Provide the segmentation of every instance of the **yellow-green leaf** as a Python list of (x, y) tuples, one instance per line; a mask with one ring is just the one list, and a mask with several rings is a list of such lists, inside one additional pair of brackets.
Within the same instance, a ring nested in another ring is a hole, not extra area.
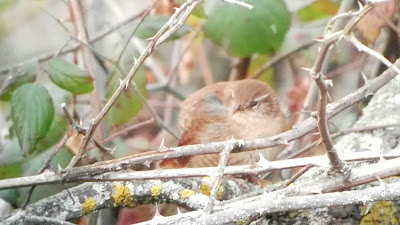
[(94, 89), (93, 83), (93, 79), (88, 72), (81, 69), (74, 64), (72, 64), (60, 58), (55, 58), (49, 61), (49, 66), (50, 78), (52, 82), (61, 88), (66, 90), (76, 95), (85, 94), (90, 92)]
[[(107, 124), (110, 126), (116, 126), (124, 124), (130, 121), (142, 108), (142, 104), (135, 92), (133, 87), (129, 86), (119, 97), (108, 113), (106, 117)], [(120, 85), (120, 80), (123, 80), (125, 78), (115, 69), (110, 76), (107, 82), (106, 94), (106, 98), (109, 99), (113, 95), (115, 91)], [(143, 96), (146, 94), (146, 85), (145, 74), (143, 70), (139, 70), (134, 77), (133, 80)]]

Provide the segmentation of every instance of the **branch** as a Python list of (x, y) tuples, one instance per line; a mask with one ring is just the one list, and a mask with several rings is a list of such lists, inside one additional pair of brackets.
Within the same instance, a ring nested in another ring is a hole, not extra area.
[(164, 41), (173, 33), (181, 27), (191, 12), (195, 7), (202, 0), (189, 0), (183, 4), (177, 9), (175, 13), (163, 27), (159, 30), (137, 60), (135, 62), (129, 73), (127, 75), (118, 88), (108, 101), (100, 112), (96, 117), (92, 119), (91, 124), (84, 139), (79, 151), (78, 155), (74, 156), (69, 165), (66, 169), (71, 169), (76, 163), (82, 155), (95, 131), (97, 127), (108, 112), (117, 99), (122, 93), (125, 89), (129, 87), (132, 79), (141, 65), (142, 65), (146, 58), (153, 52), (155, 47), (162, 43)]
[[(202, 168), (169, 169), (165, 170), (160, 169), (145, 171), (131, 171), (129, 170), (117, 172), (107, 172), (97, 175), (91, 175), (90, 171), (67, 179), (58, 174), (50, 172), (37, 175), (15, 178), (0, 180), (0, 190), (14, 188), (36, 185), (53, 184), (62, 182), (66, 183), (85, 182), (123, 181), (150, 179), (159, 179), (209, 176), (215, 173), (216, 167), (204, 167)], [(226, 166), (223, 172), (224, 175), (256, 175), (279, 170), (288, 169), (305, 166), (309, 164), (323, 166), (329, 163), (325, 155), (317, 156), (300, 158), (277, 161), (261, 162), (254, 165)], [(342, 159), (347, 162), (362, 161), (375, 161), (382, 158), (387, 159), (396, 158), (400, 157), (399, 152), (392, 152), (382, 155), (379, 153), (372, 151), (362, 151), (364, 152), (348, 153), (341, 154)]]
[[(178, 179), (165, 182), (157, 180), (130, 182), (118, 182), (86, 183), (69, 189), (69, 194), (67, 190), (41, 200), (28, 206), (24, 212), (28, 216), (44, 216), (58, 220), (71, 220), (92, 212), (105, 208), (116, 207), (135, 207), (139, 205), (153, 203), (171, 202), (185, 206), (194, 209), (202, 209), (206, 204), (208, 197), (202, 193), (209, 193), (210, 189), (210, 184), (209, 179), (196, 179)], [(221, 195), (221, 199), (229, 199), (239, 196), (248, 191), (259, 190), (259, 188), (250, 184), (246, 184), (243, 182), (232, 181), (221, 184), (224, 191)], [(23, 224), (19, 217), (17, 212), (1, 224)], [(191, 190), (201, 190), (201, 194)]]
[(395, 183), (382, 186), (367, 188), (367, 189), (334, 193), (288, 197), (277, 197), (273, 193), (265, 195), (258, 199), (251, 202), (236, 202), (235, 207), (225, 208), (213, 214), (205, 214), (201, 211), (196, 211), (169, 217), (158, 217), (148, 222), (140, 223), (141, 225), (150, 224), (189, 224), (227, 224), (246, 219), (250, 216), (260, 216), (267, 213), (273, 213), (302, 210), (313, 208), (330, 207), (347, 205), (352, 204), (365, 204), (368, 202), (383, 200), (394, 200), (400, 196), (400, 183)]
[[(41, 62), (43, 62), (53, 58), (57, 55), (63, 55), (69, 53), (78, 49), (81, 45), (81, 43), (77, 43), (72, 46), (61, 50), (61, 51), (57, 50), (57, 52), (49, 53), (43, 55), (38, 57), (32, 58), (28, 60), (21, 62), (18, 63), (14, 65), (1, 68), (0, 69), (0, 74), (11, 72), (13, 68), (18, 67), (26, 63), (34, 61)], [(89, 43), (92, 44), (102, 39), (120, 28), (142, 16), (146, 11), (148, 9), (144, 9), (138, 13), (117, 24), (113, 27), (110, 28), (99, 34), (95, 35), (95, 37), (89, 40)]]
[[(205, 144), (191, 145), (179, 147), (165, 147), (160, 151), (143, 153), (119, 159), (101, 162), (86, 166), (73, 168), (69, 172), (69, 178), (77, 177), (83, 174), (100, 174), (105, 172), (121, 170), (127, 168), (131, 165), (149, 163), (154, 161), (193, 155), (200, 154), (219, 153), (228, 142), (235, 142), (235, 140), (230, 140), (231, 141), (216, 142)], [(241, 145), (241, 150), (244, 151), (266, 148), (281, 145), (304, 136), (316, 128), (316, 122), (314, 118), (310, 118), (295, 126), (290, 130), (277, 135), (265, 138), (246, 140), (237, 140)], [(362, 87), (339, 100), (327, 105), (327, 119), (331, 118), (343, 110), (357, 102), (362, 100), (367, 96), (374, 92), (386, 84), (397, 75), (396, 71), (391, 67), (379, 76), (375, 78)], [(400, 66), (400, 58), (393, 64), (396, 68)]]

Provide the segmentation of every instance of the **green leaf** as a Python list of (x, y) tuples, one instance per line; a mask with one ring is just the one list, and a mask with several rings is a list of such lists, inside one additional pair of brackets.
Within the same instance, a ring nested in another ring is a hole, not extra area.
[(60, 58), (55, 58), (49, 61), (49, 67), (50, 77), (53, 83), (61, 88), (66, 90), (72, 93), (77, 95), (84, 94), (91, 92), (94, 88), (93, 83), (93, 79), (87, 71), (82, 70), (74, 64), (72, 64)]
[(44, 138), (48, 132), (54, 117), (54, 107), (52, 99), (47, 90), (43, 87), (30, 84), (25, 84), (17, 89), (14, 93), (11, 99), (11, 111), (12, 119), (18, 140), (24, 155), (31, 153), (36, 149), (38, 142)]
[(51, 125), (48, 133), (45, 138), (39, 141), (36, 149), (41, 152), (42, 151), (46, 150), (50, 147), (56, 144), (62, 137), (65, 133), (67, 129), (66, 126), (66, 122), (64, 118), (56, 115)]
[(306, 22), (331, 17), (337, 13), (339, 6), (329, 0), (317, 0), (308, 6), (298, 11), (298, 16), (301, 21)]
[(20, 177), (21, 175), (21, 167), (22, 163), (20, 162), (15, 163), (6, 165), (0, 166), (0, 179), (7, 179), (11, 178)]
[(283, 41), (286, 33), (289, 28), (289, 16), (285, 4), (282, 0), (245, 0), (243, 1), (253, 6), (252, 10), (225, 2), (209, 0), (205, 2), (205, 8), (206, 12), (209, 17), (204, 26), (205, 33), (212, 41), (226, 49), (230, 55), (240, 57), (246, 57), (256, 53), (269, 53), (279, 48)]
[(17, 88), (26, 83), (34, 82), (36, 77), (37, 69), (37, 62), (33, 62), (35, 63), (28, 63), (24, 64), (17, 68), (13, 68), (7, 76), (8, 76), (0, 90), (0, 100), (7, 101), (11, 99), (12, 94)]
[[(106, 117), (107, 124), (110, 126), (116, 126), (124, 124), (130, 121), (142, 108), (142, 104), (139, 98), (134, 91), (133, 87), (128, 87), (119, 97), (108, 113)], [(105, 95), (108, 100), (120, 85), (120, 80), (123, 80), (124, 77), (115, 69), (110, 76), (107, 82), (106, 94)], [(134, 77), (133, 80), (144, 97), (146, 93), (146, 85), (145, 74), (143, 70), (139, 70)]]
[[(164, 24), (168, 21), (170, 17), (164, 16), (148, 16), (150, 17), (146, 17), (146, 18), (138, 28), (136, 31), (135, 36), (136, 36), (142, 39), (145, 39), (153, 37)], [(189, 32), (191, 27), (187, 26), (189, 25), (183, 24), (183, 26), (168, 38), (167, 41), (175, 40), (183, 36)]]

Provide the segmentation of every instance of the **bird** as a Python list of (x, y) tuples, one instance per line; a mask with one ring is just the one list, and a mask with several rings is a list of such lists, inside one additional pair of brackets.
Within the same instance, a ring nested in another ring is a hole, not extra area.
[[(188, 96), (188, 98), (182, 103), (182, 107), (179, 115), (179, 125), (183, 131), (178, 146), (198, 144), (203, 144), (220, 141), (226, 141), (230, 139), (250, 139), (267, 137), (281, 133), (288, 129), (286, 118), (280, 109), (277, 96), (273, 89), (264, 82), (252, 79), (244, 79), (244, 80), (220, 82), (206, 86)], [(219, 159), (219, 154), (204, 154), (163, 160), (158, 164), (162, 168), (179, 168), (214, 167), (218, 165)], [(260, 152), (267, 160), (274, 161), (282, 148), (281, 146), (253, 151), (230, 153), (227, 165), (240, 165), (249, 164), (259, 159)]]

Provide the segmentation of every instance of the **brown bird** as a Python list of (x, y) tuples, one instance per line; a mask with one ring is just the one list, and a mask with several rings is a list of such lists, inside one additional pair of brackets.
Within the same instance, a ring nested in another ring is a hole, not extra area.
[[(192, 94), (183, 102), (183, 106), (179, 116), (179, 124), (184, 132), (179, 142), (179, 146), (229, 140), (230, 138), (241, 139), (247, 139), (267, 137), (283, 132), (287, 130), (286, 120), (279, 107), (277, 97), (273, 90), (266, 84), (260, 81), (247, 79), (248, 80), (233, 81), (216, 83), (205, 87)], [(175, 160), (165, 160), (160, 163), (160, 167), (165, 168), (196, 167), (204, 167), (217, 166), (219, 161), (219, 154), (209, 154), (187, 157), (182, 157)], [(229, 157), (228, 165), (238, 165), (251, 163), (251, 160), (258, 160), (258, 152), (262, 153), (265, 158), (269, 160), (275, 160), (282, 147), (275, 147), (263, 150), (235, 153), (231, 153)]]

